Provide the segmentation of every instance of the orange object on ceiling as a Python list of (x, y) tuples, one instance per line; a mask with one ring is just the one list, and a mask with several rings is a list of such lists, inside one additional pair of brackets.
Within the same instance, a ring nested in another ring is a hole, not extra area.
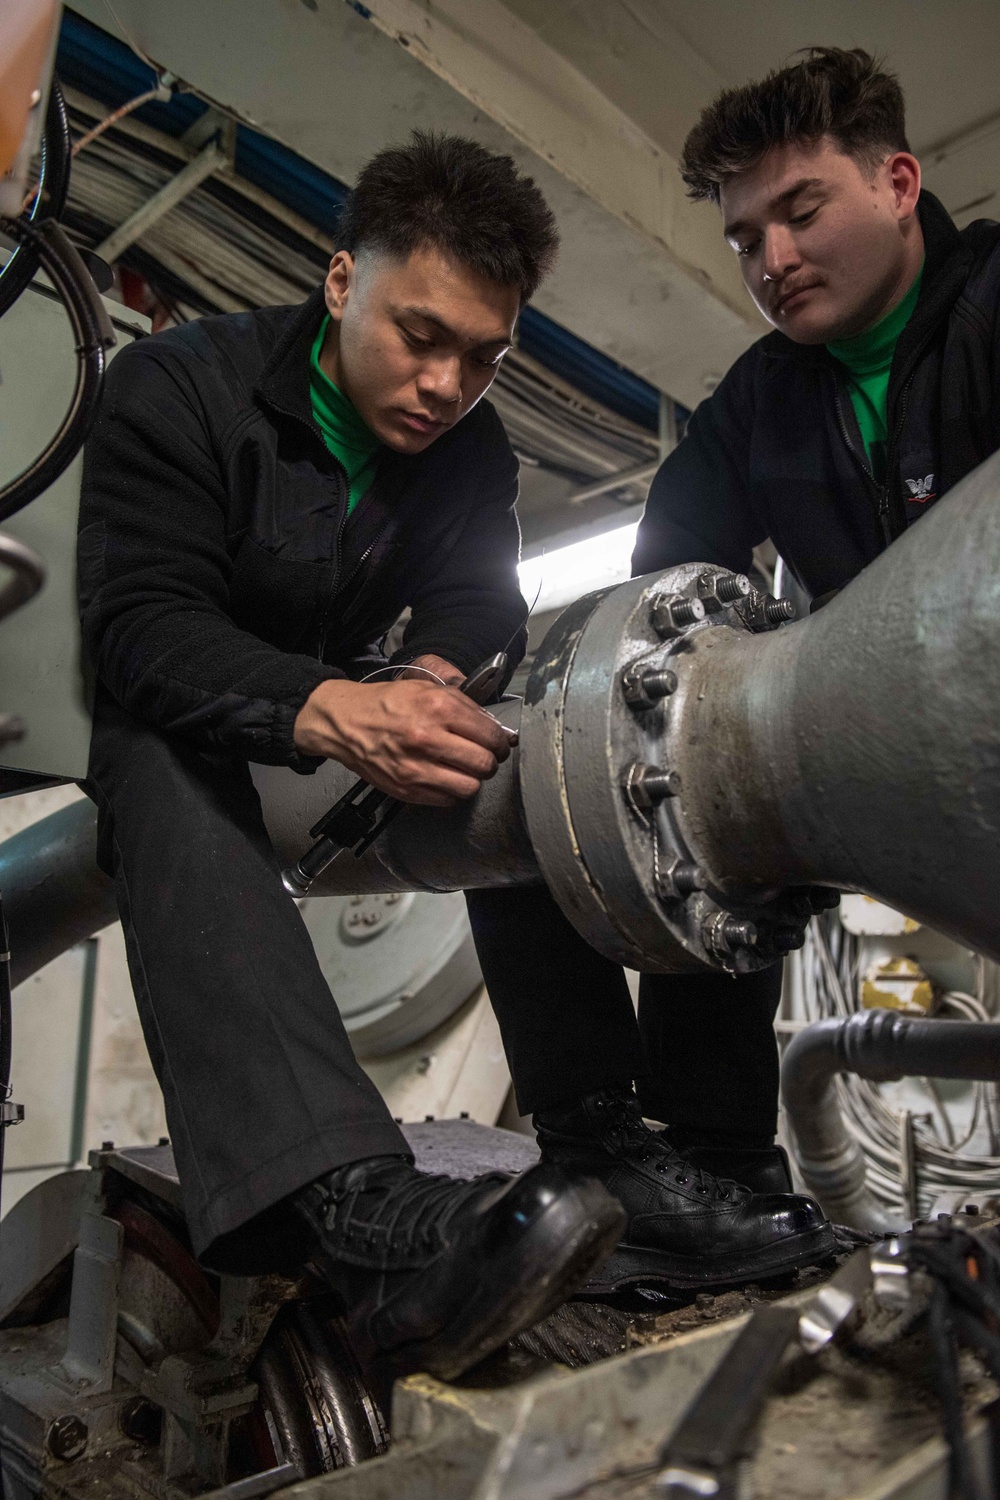
[(42, 71), (46, 61), (58, 10), (57, 0), (0, 0), (0, 177), (9, 171), (17, 155), (23, 137), (28, 115), (42, 81)]

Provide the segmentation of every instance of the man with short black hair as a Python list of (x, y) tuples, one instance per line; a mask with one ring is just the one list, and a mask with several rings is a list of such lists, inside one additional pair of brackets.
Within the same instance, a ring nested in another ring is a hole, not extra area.
[[(483, 397), (511, 341), (516, 318), (555, 256), (554, 220), (534, 183), (472, 141), (416, 135), (410, 145), (381, 152), (361, 173), (325, 283), (303, 306), (203, 319), (136, 344), (115, 361), (85, 463), (78, 551), (83, 637), (97, 689), (88, 788), (98, 803), (102, 865), (114, 875), (140, 1017), (162, 1087), (193, 1247), (208, 1266), (246, 1273), (312, 1262), (343, 1300), (356, 1350), (379, 1385), (416, 1367), (452, 1377), (556, 1306), (615, 1243), (622, 1209), (600, 1186), (544, 1164), (512, 1182), (498, 1174), (468, 1184), (417, 1172), (403, 1136), (355, 1059), (296, 905), (284, 890), (249, 771), (253, 761), (309, 772), (329, 756), (403, 801), (440, 805), (473, 795), (511, 751), (510, 733), (453, 686), (504, 646), (523, 653), (525, 611), (518, 583), (517, 464), (498, 418)], [(413, 611), (394, 664), (421, 668), (419, 680), (364, 681), (383, 660), (378, 643), (408, 605)]]
[[(687, 138), (681, 170), (693, 196), (717, 203), (749, 292), (775, 331), (755, 343), (690, 419), (684, 438), (654, 478), (633, 557), (635, 575), (694, 561), (747, 572), (754, 547), (769, 537), (815, 605), (847, 583), (966, 474), (1000, 447), (1000, 225), (982, 220), (959, 232), (937, 199), (920, 189), (920, 168), (906, 141), (903, 95), (896, 79), (865, 52), (815, 48), (793, 66), (717, 98)], [(789, 1190), (787, 1168), (775, 1146), (779, 1067), (772, 1023), (780, 992), (781, 966), (739, 978), (723, 974), (642, 976), (637, 1025), (621, 970), (591, 951), (544, 892), (473, 892), (469, 902), (483, 969), (500, 1019), (522, 1112), (533, 1112), (544, 1158), (591, 1172), (610, 1185), (629, 1211), (629, 1226), (600, 1280), (688, 1277), (707, 1286), (781, 1269), (815, 1255), (815, 1239), (766, 1207), (765, 1194)], [(506, 959), (513, 931), (522, 943), (515, 975)], [(553, 1073), (547, 1060), (562, 1039), (562, 1067)], [(640, 1114), (667, 1123), (662, 1133), (646, 1128)], [(758, 1191), (743, 1196), (729, 1178)]]

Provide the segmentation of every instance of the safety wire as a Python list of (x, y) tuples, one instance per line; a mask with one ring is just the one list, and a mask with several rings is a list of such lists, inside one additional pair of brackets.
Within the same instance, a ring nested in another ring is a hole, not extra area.
[(166, 102), (171, 96), (171, 89), (167, 80), (158, 78), (156, 85), (122, 104), (75, 141), (72, 148), (72, 154), (74, 158), (101, 136), (105, 131), (142, 106), (153, 101)]
[[(935, 1081), (921, 1080), (931, 1096), (931, 1111), (919, 1114), (893, 1109), (874, 1082), (844, 1073), (836, 1082), (844, 1123), (860, 1145), (865, 1158), (867, 1185), (886, 1207), (910, 1217), (928, 1214), (941, 1196), (968, 1194), (978, 1199), (997, 1196), (1000, 1179), (1000, 1101), (996, 1082), (973, 1082), (971, 1115), (964, 1133), (958, 1135)], [(805, 947), (792, 958), (798, 963), (807, 1020), (841, 1018), (858, 1011), (859, 944), (831, 912), (811, 922)], [(986, 993), (987, 965), (978, 959), (977, 995), (952, 990), (940, 996), (939, 1011), (965, 1019), (994, 1024)], [(973, 1141), (986, 1145), (988, 1154), (968, 1149)]]

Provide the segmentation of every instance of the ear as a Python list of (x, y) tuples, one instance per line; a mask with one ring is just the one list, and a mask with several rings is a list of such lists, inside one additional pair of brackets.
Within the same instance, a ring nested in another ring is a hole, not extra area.
[(354, 258), (347, 251), (338, 251), (332, 258), (324, 286), (325, 300), (328, 311), (332, 319), (338, 322), (342, 320), (354, 282), (355, 270)]
[(893, 195), (896, 217), (901, 221), (912, 217), (916, 212), (921, 186), (921, 169), (918, 161), (910, 152), (895, 152), (884, 163)]

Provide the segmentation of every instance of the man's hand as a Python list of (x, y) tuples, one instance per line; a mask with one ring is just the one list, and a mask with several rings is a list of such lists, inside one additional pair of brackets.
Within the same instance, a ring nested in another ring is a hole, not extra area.
[(444, 807), (474, 795), (483, 780), (489, 779), (508, 756), (517, 737), (452, 686), (440, 687), (424, 678), (384, 683), (356, 683), (342, 679), (323, 682), (314, 690), (295, 719), (294, 742), (301, 753), (334, 759), (389, 795), (407, 802)]

